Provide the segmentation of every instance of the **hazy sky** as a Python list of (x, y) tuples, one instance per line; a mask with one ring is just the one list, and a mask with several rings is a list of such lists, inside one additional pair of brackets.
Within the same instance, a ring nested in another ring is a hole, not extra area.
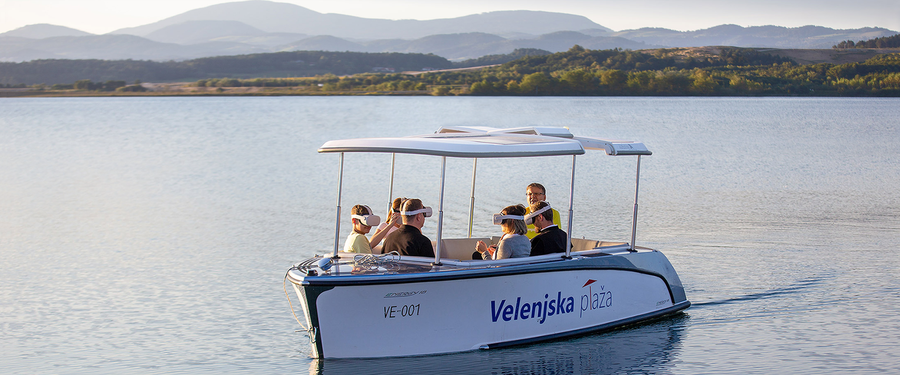
[[(661, 27), (684, 31), (701, 29), (723, 24), (734, 24), (745, 26), (773, 25), (791, 27), (815, 25), (841, 29), (867, 27), (882, 27), (900, 32), (900, 0), (637, 0), (283, 0), (279, 2), (293, 3), (321, 13), (337, 13), (369, 18), (400, 19), (425, 19), (448, 18), (498, 10), (537, 10), (577, 14), (617, 31), (645, 27)], [(194, 9), (228, 1), (224, 0), (0, 0), (0, 33), (30, 24), (45, 23), (65, 26), (101, 35), (120, 28), (147, 24)]]

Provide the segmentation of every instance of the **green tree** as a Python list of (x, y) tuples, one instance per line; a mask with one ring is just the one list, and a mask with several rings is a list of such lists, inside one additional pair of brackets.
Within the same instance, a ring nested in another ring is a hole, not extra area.
[(561, 80), (574, 92), (582, 94), (590, 92), (597, 88), (597, 86), (594, 82), (594, 76), (589, 72), (583, 69), (577, 69), (563, 73)]
[(550, 89), (551, 82), (550, 78), (542, 72), (536, 72), (525, 76), (519, 86), (522, 93), (538, 95), (540, 93)]
[(620, 70), (613, 69), (604, 71), (600, 75), (600, 81), (602, 85), (607, 86), (611, 90), (615, 92), (621, 91), (625, 86), (628, 79), (628, 75), (624, 72)]

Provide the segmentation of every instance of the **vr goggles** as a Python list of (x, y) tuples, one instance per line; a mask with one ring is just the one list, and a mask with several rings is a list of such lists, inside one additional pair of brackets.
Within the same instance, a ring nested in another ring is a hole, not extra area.
[(534, 217), (535, 217), (551, 209), (551, 208), (548, 203), (548, 205), (547, 206), (535, 212), (533, 212), (529, 214), (524, 217), (524, 220), (527, 225), (532, 225)]
[[(351, 217), (353, 219), (358, 219), (363, 225), (368, 226), (376, 226), (380, 224), (380, 217), (374, 214), (362, 215), (353, 214)], [(368, 206), (364, 206), (369, 213), (374, 212)]]
[(431, 207), (425, 207), (423, 208), (418, 210), (410, 211), (401, 211), (400, 214), (404, 216), (412, 216), (423, 212), (425, 217), (431, 217), (433, 212)]
[(503, 220), (508, 219), (521, 220), (525, 220), (525, 216), (515, 215), (514, 215), (493, 214), (492, 220), (494, 225), (501, 225)]

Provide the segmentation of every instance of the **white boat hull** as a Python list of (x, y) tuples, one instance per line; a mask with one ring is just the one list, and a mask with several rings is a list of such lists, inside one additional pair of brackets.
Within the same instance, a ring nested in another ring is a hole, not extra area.
[[(390, 280), (315, 287), (296, 281), (294, 285), (307, 313), (307, 321), (312, 327), (314, 356), (325, 358), (356, 358), (436, 354), (520, 344), (605, 329), (668, 314), (688, 307), (678, 279), (675, 294), (663, 272), (642, 269), (581, 264), (576, 260), (566, 260), (568, 268), (520, 269), (520, 273), (504, 274), (495, 269), (482, 272), (467, 270), (454, 275), (424, 274), (418, 281)], [(663, 259), (662, 268), (672, 268), (662, 254), (654, 251), (643, 256)], [(605, 263), (618, 256), (608, 255)]]

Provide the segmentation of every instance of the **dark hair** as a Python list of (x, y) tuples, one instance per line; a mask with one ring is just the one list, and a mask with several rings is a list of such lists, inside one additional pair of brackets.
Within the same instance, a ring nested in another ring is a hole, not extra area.
[[(504, 219), (501, 224), (502, 227), (509, 227), (513, 233), (521, 235), (525, 235), (527, 232), (527, 227), (524, 220), (510, 219)], [(501, 211), (501, 214), (506, 215), (513, 215), (524, 216), (526, 212), (526, 208), (520, 204), (518, 205), (508, 206)]]
[[(539, 202), (535, 203), (530, 206), (531, 212), (536, 212), (550, 205), (544, 201)], [(553, 219), (553, 210), (552, 208), (540, 214), (545, 220), (552, 221)]]
[(546, 195), (546, 190), (544, 186), (542, 184), (534, 182), (534, 183), (529, 184), (526, 188), (540, 188), (542, 192), (542, 193)]
[(361, 204), (357, 204), (351, 208), (351, 214), (354, 215), (370, 215), (372, 214), (367, 207), (367, 206)]
[[(405, 212), (414, 211), (424, 208), (422, 201), (418, 199), (406, 199), (403, 203), (401, 211)], [(409, 219), (412, 219), (412, 216), (409, 216), (403, 215)]]

